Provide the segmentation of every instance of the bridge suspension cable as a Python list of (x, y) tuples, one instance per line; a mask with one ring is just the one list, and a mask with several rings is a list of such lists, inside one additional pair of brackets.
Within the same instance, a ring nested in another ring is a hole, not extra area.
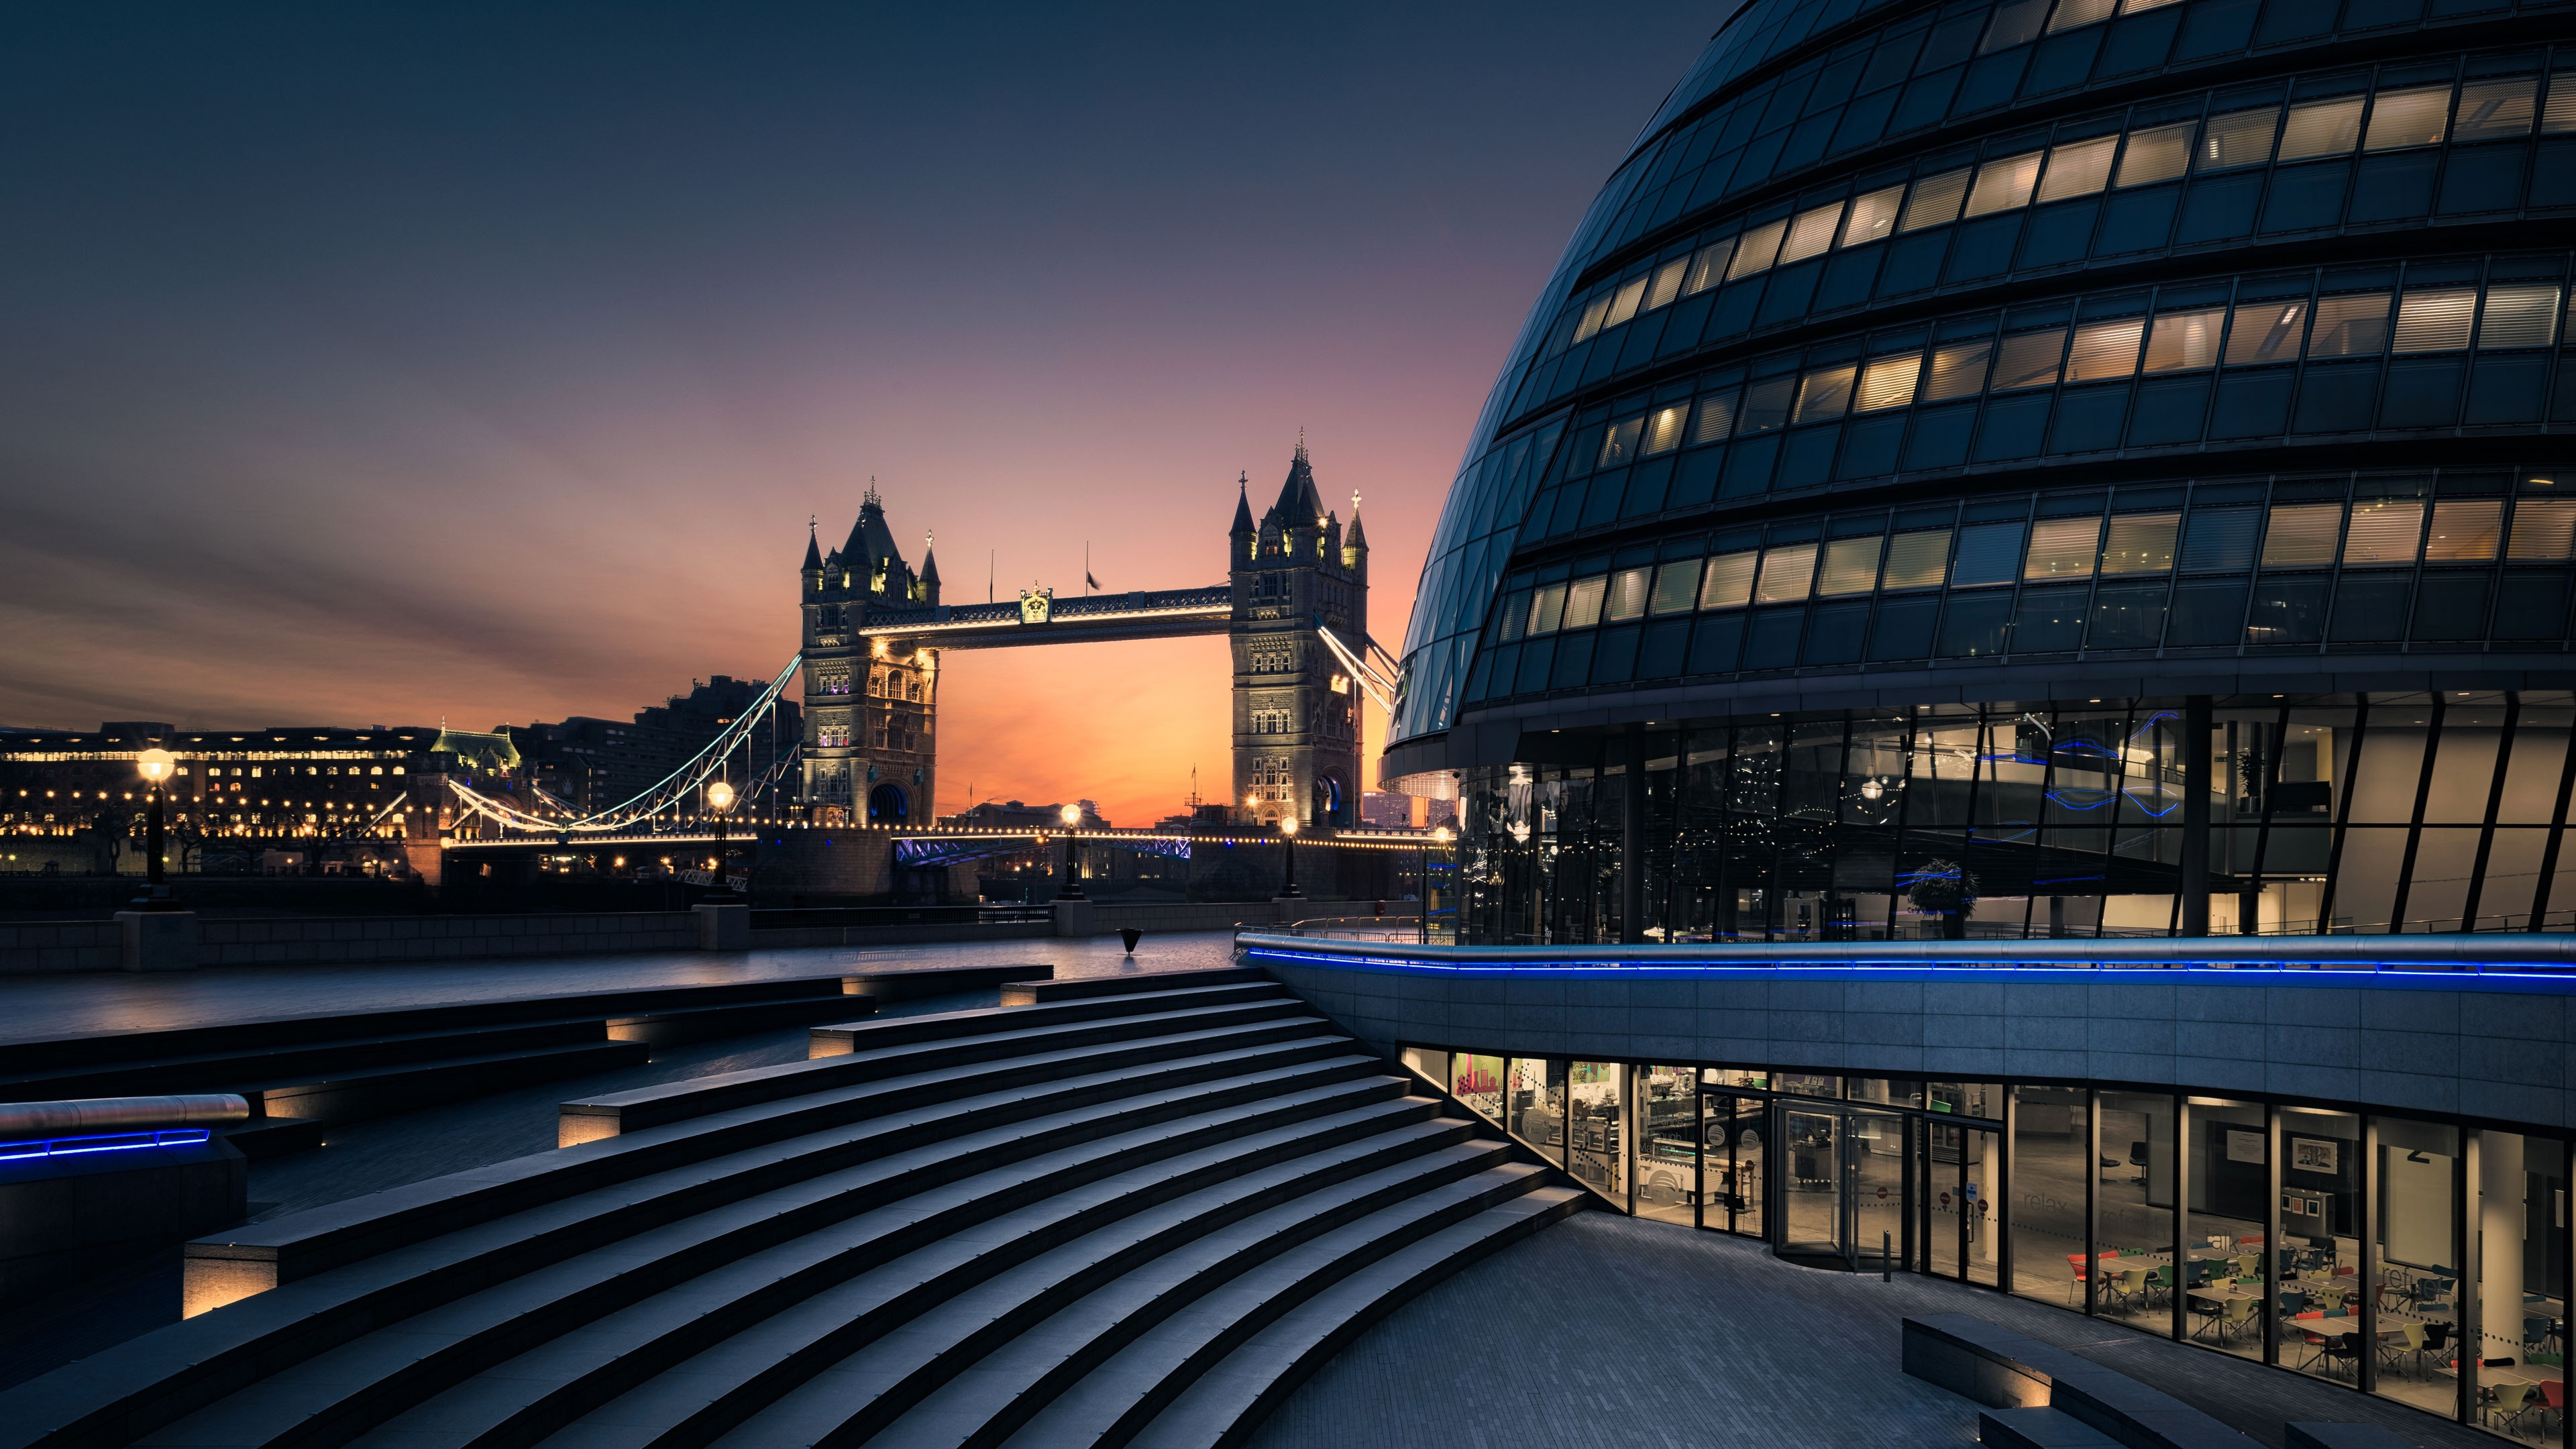
[(1364, 633), (1360, 640), (1363, 647), (1385, 664), (1383, 670), (1356, 653), (1319, 620), (1314, 630), (1331, 652), (1381, 710), (1392, 716), (1399, 690), (1398, 679), (1400, 672), (1394, 659)]

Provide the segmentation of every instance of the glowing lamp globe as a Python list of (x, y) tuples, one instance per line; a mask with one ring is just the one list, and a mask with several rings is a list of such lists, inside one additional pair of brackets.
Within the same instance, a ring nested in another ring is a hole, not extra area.
[(1294, 814), (1281, 817), (1280, 828), (1285, 835), (1294, 836), (1300, 829), (1300, 820)]
[(1448, 826), (1435, 827), (1432, 833), (1432, 838), (1435, 843), (1446, 845), (1453, 839), (1453, 833)]
[(708, 808), (719, 814), (727, 813), (735, 803), (736, 792), (727, 782), (717, 781), (707, 786), (705, 799)]
[(159, 785), (172, 777), (175, 769), (175, 757), (166, 750), (155, 748), (141, 752), (137, 757), (138, 769), (144, 779), (154, 785)]
[(1065, 804), (1058, 811), (1061, 822), (1068, 828), (1076, 826), (1080, 823), (1082, 816), (1081, 808), (1075, 804)]

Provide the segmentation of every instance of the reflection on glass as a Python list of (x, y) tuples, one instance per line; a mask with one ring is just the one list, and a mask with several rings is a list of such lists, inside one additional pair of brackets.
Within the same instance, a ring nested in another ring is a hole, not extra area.
[(1691, 1068), (1642, 1065), (1635, 1069), (1637, 1139), (1634, 1145), (1637, 1214), (1642, 1217), (1685, 1224), (1693, 1223), (1698, 1192), (1698, 1141), (1694, 1117), (1698, 1096)]
[[(2459, 1131), (2454, 1127), (2394, 1117), (2375, 1117), (2376, 1296), (2380, 1335), (2376, 1392), (2446, 1416), (2453, 1414), (2458, 1392), (2460, 1284), (2456, 1203), (2461, 1184)], [(2343, 1206), (2330, 1193), (2343, 1176), (2317, 1157), (2349, 1116), (2282, 1110), (2284, 1361), (2294, 1352), (2290, 1326), (2299, 1314), (2319, 1311), (2315, 1291), (2332, 1264), (2322, 1259), (2316, 1227), (2320, 1211), (2344, 1227)], [(2291, 1212), (2294, 1197), (2303, 1198), (2297, 1218)]]
[(2090, 1134), (2086, 1092), (2080, 1088), (2021, 1086), (2015, 1089), (2016, 1110), (2013, 1144), (2014, 1197), (2010, 1227), (2013, 1234), (2014, 1292), (2064, 1306), (2083, 1306), (2087, 1148)]
[(1762, 1099), (1733, 1097), (1712, 1093), (1703, 1096), (1701, 1128), (1704, 1158), (1704, 1188), (1703, 1227), (1759, 1237), (1763, 1232), (1763, 1144), (1767, 1106)]
[(1564, 1163), (1566, 1150), (1565, 1111), (1567, 1068), (1563, 1060), (1516, 1058), (1510, 1060), (1505, 1125), (1510, 1134), (1537, 1150), (1550, 1162)]
[(1628, 1187), (1622, 1148), (1622, 1068), (1619, 1063), (1572, 1062), (1569, 1083), (1570, 1109), (1570, 1172), (1624, 1208)]
[(1843, 1213), (1843, 1122), (1840, 1114), (1829, 1109), (1784, 1102), (1784, 1158), (1782, 1248), (1793, 1253), (1843, 1256), (1849, 1248)]
[(2259, 1104), (2194, 1097), (2190, 1102), (2187, 1150), (2189, 1195), (2183, 1288), (2190, 1337), (2240, 1356), (2260, 1360), (2263, 1352), (2262, 1316), (2266, 1281), (2266, 1199), (2269, 1177), (2265, 1112)]
[(2101, 1152), (2095, 1164), (2099, 1221), (2097, 1309), (2102, 1314), (2161, 1335), (2172, 1332), (2173, 1251), (2175, 1246), (2176, 1120), (2174, 1099), (2161, 1094), (2106, 1092), (2099, 1094)]
[(1928, 1094), (1928, 1108), (1931, 1112), (1991, 1119), (2001, 1119), (2000, 1089), (1995, 1083), (1935, 1082), (1926, 1083)]

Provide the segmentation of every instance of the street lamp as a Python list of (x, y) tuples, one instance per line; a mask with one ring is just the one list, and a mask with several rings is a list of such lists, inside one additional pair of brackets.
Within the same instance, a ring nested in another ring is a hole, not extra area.
[(1076, 873), (1076, 841), (1073, 832), (1082, 819), (1082, 810), (1078, 804), (1067, 803), (1060, 808), (1058, 816), (1065, 829), (1062, 879), (1056, 900), (1079, 900), (1084, 898)]
[(158, 747), (142, 751), (137, 758), (138, 770), (150, 786), (147, 831), (147, 901), (167, 901), (168, 891), (164, 877), (165, 831), (164, 808), (164, 785), (175, 773), (175, 757), (169, 752)]
[(1296, 881), (1294, 848), (1295, 838), (1301, 825), (1295, 814), (1291, 813), (1282, 816), (1279, 823), (1285, 848), (1284, 873), (1284, 882), (1281, 894), (1281, 899), (1298, 899), (1303, 897)]
[(735, 790), (726, 782), (720, 779), (708, 784), (705, 791), (705, 804), (713, 821), (714, 849), (715, 854), (711, 900), (728, 901), (733, 899), (725, 866), (726, 846), (726, 817), (736, 801)]

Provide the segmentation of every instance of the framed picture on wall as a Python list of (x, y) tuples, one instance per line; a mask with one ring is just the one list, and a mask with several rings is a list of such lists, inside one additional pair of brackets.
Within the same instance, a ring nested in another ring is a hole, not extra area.
[(2260, 1165), (2265, 1162), (2264, 1147), (2264, 1134), (2260, 1132), (2228, 1129), (2224, 1135), (2226, 1161)]
[(2289, 1140), (2291, 1151), (2290, 1167), (2297, 1170), (2330, 1175), (2339, 1174), (2340, 1142), (2292, 1136)]

